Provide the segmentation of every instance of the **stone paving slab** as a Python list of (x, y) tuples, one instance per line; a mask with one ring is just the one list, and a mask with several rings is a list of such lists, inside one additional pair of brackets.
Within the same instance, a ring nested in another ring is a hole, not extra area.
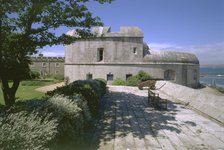
[(147, 99), (147, 91), (141, 91), (133, 87), (122, 87), (110, 86), (108, 92), (103, 98), (101, 107), (102, 109), (102, 116), (97, 127), (90, 149), (109, 150), (158, 150), (156, 149), (165, 150), (185, 150), (189, 149), (198, 150), (211, 149), (218, 150), (216, 149), (224, 150), (224, 126), (202, 116), (182, 105), (169, 102), (167, 110), (157, 110), (148, 104)]

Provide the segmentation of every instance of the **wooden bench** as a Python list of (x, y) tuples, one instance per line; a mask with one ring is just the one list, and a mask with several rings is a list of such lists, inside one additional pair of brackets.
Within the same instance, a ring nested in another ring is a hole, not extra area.
[(167, 109), (167, 99), (163, 98), (159, 95), (162, 95), (156, 90), (154, 90), (148, 89), (148, 103), (149, 105), (151, 101), (152, 106), (155, 106), (153, 107), (158, 108)]
[[(146, 81), (141, 82), (138, 86), (139, 89), (142, 90), (148, 90), (148, 104), (150, 104), (150, 103), (156, 108), (160, 108), (167, 109), (167, 96), (166, 96), (157, 89), (155, 85), (157, 80), (163, 80), (161, 79), (151, 79), (147, 80), (146, 78)], [(164, 83), (163, 87), (165, 85)]]

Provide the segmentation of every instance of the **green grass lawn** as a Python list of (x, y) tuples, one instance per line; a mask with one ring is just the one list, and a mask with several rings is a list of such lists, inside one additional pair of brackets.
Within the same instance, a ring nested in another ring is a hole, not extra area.
[[(40, 98), (45, 95), (45, 94), (41, 92), (35, 91), (36, 88), (38, 88), (42, 86), (53, 84), (57, 82), (58, 81), (52, 80), (30, 80), (26, 81), (23, 81), (21, 82), (16, 94), (17, 101), (20, 100), (27, 100), (35, 98)], [(4, 105), (4, 102), (2, 90), (0, 88), (0, 104), (3, 105)]]

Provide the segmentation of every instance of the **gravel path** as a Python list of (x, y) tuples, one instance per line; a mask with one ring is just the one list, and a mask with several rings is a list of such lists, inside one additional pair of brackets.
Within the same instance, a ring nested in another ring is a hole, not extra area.
[(109, 92), (103, 97), (101, 108), (102, 112), (102, 116), (97, 127), (90, 149), (111, 150), (150, 150), (159, 149), (170, 150), (175, 149), (180, 150), (189, 149), (194, 150), (203, 149), (215, 149), (213, 150), (224, 149), (224, 127), (198, 114), (184, 105), (176, 104), (172, 102), (168, 102), (168, 110), (157, 110), (147, 103), (147, 91), (141, 91), (134, 87), (123, 87), (109, 86)]
[(66, 84), (64, 82), (60, 82), (60, 83), (50, 85), (41, 87), (34, 90), (45, 93), (48, 91), (51, 91), (57, 88), (58, 87), (64, 86)]

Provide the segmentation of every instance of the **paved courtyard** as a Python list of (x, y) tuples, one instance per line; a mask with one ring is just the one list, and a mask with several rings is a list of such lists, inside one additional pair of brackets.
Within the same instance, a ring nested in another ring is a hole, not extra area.
[(177, 103), (169, 102), (168, 106), (168, 110), (157, 110), (148, 104), (147, 99), (147, 91), (141, 91), (136, 88), (130, 87), (115, 87), (111, 86), (108, 93), (104, 97), (102, 103), (102, 116), (98, 125), (91, 145), (91, 149), (110, 150), (150, 150), (159, 149), (170, 150), (175, 149), (180, 150), (191, 149), (189, 150), (207, 149), (211, 150), (224, 149), (224, 126), (204, 117), (186, 106)]

